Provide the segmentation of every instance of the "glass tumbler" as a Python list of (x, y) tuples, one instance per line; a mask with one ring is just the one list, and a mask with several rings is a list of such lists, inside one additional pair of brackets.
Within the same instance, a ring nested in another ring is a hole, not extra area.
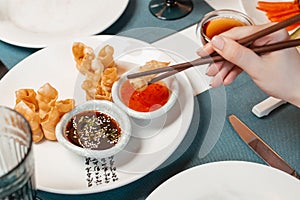
[(222, 10), (217, 10), (207, 13), (197, 25), (196, 32), (198, 38), (200, 38), (202, 43), (205, 44), (210, 41), (213, 37), (214, 36), (226, 31), (234, 27), (241, 26), (254, 25), (252, 19), (245, 14), (241, 12), (233, 10), (227, 9), (220, 9)]
[(30, 126), (26, 119), (20, 114), (12, 109), (6, 107), (0, 106), (0, 199), (3, 200), (17, 200), (22, 199), (27, 200), (36, 199), (34, 172), (34, 161), (32, 147), (32, 134)]

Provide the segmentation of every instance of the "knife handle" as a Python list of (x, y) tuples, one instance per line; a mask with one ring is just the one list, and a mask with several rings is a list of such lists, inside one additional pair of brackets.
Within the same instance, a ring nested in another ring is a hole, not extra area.
[(283, 104), (287, 103), (283, 100), (272, 97), (270, 97), (268, 98), (254, 106), (252, 109), (252, 111), (256, 116), (260, 118), (267, 115), (272, 111)]
[(299, 180), (300, 180), (300, 176), (298, 175), (296, 171), (294, 171), (291, 175), (298, 179)]

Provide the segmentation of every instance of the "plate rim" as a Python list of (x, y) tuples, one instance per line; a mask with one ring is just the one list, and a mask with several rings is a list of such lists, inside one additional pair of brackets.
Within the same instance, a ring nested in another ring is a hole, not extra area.
[(300, 181), (299, 181), (294, 177), (278, 169), (269, 166), (265, 164), (248, 161), (236, 160), (224, 160), (222, 161), (215, 161), (198, 165), (184, 170), (172, 176), (161, 184), (147, 196), (146, 200), (154, 200), (153, 198), (161, 193), (161, 190), (166, 187), (170, 183), (178, 181), (178, 179), (183, 178), (187, 175), (190, 175), (200, 170), (206, 170), (211, 167), (218, 167), (218, 166), (222, 167), (226, 167), (226, 169), (232, 167), (236, 167), (238, 166), (240, 168), (245, 167), (249, 167), (253, 168), (254, 167), (260, 170), (267, 170), (278, 175), (283, 176), (296, 183), (300, 185)]

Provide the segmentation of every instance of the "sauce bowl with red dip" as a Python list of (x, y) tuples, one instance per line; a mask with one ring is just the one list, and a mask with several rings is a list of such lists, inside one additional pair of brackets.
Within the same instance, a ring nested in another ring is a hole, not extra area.
[(137, 119), (151, 119), (159, 117), (165, 114), (172, 108), (176, 101), (178, 96), (179, 86), (175, 76), (167, 78), (161, 81), (148, 85), (147, 88), (141, 91), (135, 90), (127, 78), (127, 75), (136, 72), (138, 68), (134, 68), (121, 76), (119, 80), (115, 82), (112, 88), (112, 98), (114, 102), (130, 116)]
[(112, 102), (104, 100), (90, 100), (77, 106), (72, 110), (64, 115), (56, 127), (56, 135), (58, 142), (62, 144), (64, 147), (81, 156), (96, 158), (98, 159), (110, 157), (116, 154), (125, 148), (131, 136), (131, 123), (129, 117), (125, 112)]

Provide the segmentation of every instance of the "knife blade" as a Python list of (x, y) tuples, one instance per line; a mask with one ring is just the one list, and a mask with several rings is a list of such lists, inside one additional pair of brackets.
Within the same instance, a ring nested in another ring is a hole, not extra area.
[(3, 64), (1, 60), (0, 61), (0, 80), (8, 71), (8, 70), (4, 64)]
[(234, 115), (230, 115), (229, 120), (232, 126), (237, 133), (244, 142), (261, 158), (269, 165), (273, 167), (283, 171), (299, 179), (300, 179), (300, 177), (292, 167), (279, 155), (267, 144), (245, 124), (239, 119)]

